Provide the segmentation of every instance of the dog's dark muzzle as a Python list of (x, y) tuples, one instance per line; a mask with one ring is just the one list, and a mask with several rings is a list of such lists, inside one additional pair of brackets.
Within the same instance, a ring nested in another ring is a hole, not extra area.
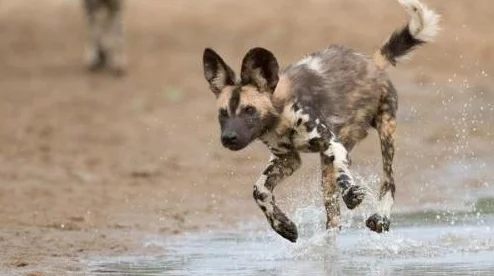
[(233, 131), (226, 131), (222, 133), (221, 138), (222, 144), (226, 147), (233, 146), (237, 144), (238, 140), (238, 136), (237, 132)]
[(222, 145), (227, 148), (231, 150), (236, 151), (244, 148), (248, 143), (246, 143), (240, 138), (238, 133), (234, 131), (226, 131), (222, 133), (221, 138)]

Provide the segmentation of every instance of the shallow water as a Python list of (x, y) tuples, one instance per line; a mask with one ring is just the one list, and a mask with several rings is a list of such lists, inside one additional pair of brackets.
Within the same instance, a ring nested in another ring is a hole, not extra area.
[(345, 218), (348, 222), (338, 235), (325, 230), (323, 224), (324, 214), (320, 208), (309, 206), (296, 209), (294, 218), (299, 228), (299, 241), (295, 244), (289, 243), (278, 236), (265, 225), (249, 226), (242, 226), (226, 231), (214, 231), (190, 234), (171, 238), (156, 236), (149, 236), (143, 241), (146, 246), (163, 247), (163, 256), (153, 258), (129, 256), (107, 258), (99, 257), (88, 260), (88, 269), (91, 275), (286, 275), (494, 275), (494, 200), (490, 199), (477, 200), (469, 211), (419, 211), (395, 215), (391, 232), (384, 234), (373, 233), (362, 227), (362, 218), (358, 215)]

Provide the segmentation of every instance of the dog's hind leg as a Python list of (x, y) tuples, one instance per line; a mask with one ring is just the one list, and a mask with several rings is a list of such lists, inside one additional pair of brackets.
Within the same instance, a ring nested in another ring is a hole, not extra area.
[(366, 221), (366, 226), (373, 231), (380, 233), (381, 232), (389, 230), (391, 209), (394, 203), (395, 187), (393, 172), (393, 161), (395, 149), (396, 111), (397, 107), (396, 98), (396, 92), (392, 86), (389, 86), (388, 91), (389, 93), (384, 92), (386, 96), (380, 107), (380, 112), (376, 119), (376, 127), (380, 138), (383, 167), (383, 178), (378, 193), (378, 197), (379, 203), (378, 212), (370, 216)]
[(279, 208), (275, 203), (275, 199), (273, 193), (273, 188), (285, 178), (293, 174), (293, 172), (299, 168), (301, 163), (299, 153), (293, 152), (277, 156), (273, 155), (270, 160), (268, 165), (254, 186), (253, 196), (256, 202), (263, 212), (271, 226), (278, 234), (292, 242), (296, 242), (298, 235), (296, 226)]
[(326, 211), (327, 220), (326, 221), (326, 229), (338, 229), (340, 226), (340, 209), (339, 202), (338, 198), (339, 194), (336, 183), (334, 167), (333, 162), (330, 158), (323, 154), (321, 154), (321, 182), (322, 186), (324, 203)]

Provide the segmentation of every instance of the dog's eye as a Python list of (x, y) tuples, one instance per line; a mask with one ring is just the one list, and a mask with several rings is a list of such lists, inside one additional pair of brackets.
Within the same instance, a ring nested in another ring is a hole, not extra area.
[(219, 116), (220, 118), (224, 118), (228, 117), (228, 113), (226, 109), (222, 108), (219, 110)]
[(256, 108), (252, 106), (247, 106), (244, 108), (244, 112), (249, 115), (254, 115), (256, 112)]

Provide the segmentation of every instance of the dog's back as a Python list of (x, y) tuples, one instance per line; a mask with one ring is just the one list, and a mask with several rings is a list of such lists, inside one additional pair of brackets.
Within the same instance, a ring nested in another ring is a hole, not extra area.
[(322, 51), (314, 52), (283, 70), (280, 75), (280, 82), (274, 93), (275, 106), (281, 107), (293, 102), (301, 106), (309, 116), (323, 120), (327, 123), (349, 151), (361, 140), (367, 136), (367, 130), (371, 127), (379, 127), (380, 122), (386, 121), (390, 118), (395, 118), (397, 109), (397, 94), (384, 69), (390, 65), (396, 65), (398, 59), (406, 55), (418, 46), (432, 40), (438, 31), (438, 15), (424, 5), (418, 0), (398, 0), (409, 14), (411, 18), (406, 26), (394, 32), (380, 49), (370, 58), (347, 47), (339, 45), (334, 45)]
[[(372, 59), (356, 52), (347, 47), (339, 45), (333, 45), (324, 50), (312, 53), (301, 60), (287, 67), (281, 74), (281, 79), (290, 85), (281, 86), (274, 94), (291, 95), (283, 100), (298, 102), (302, 107), (320, 118), (324, 118), (327, 124), (332, 126), (333, 131), (342, 141), (349, 150), (360, 140), (366, 137), (368, 128), (374, 125), (374, 120), (378, 113), (381, 98), (383, 93), (389, 90), (396, 96), (385, 71), (380, 69)], [(281, 91), (287, 88), (291, 91)]]

